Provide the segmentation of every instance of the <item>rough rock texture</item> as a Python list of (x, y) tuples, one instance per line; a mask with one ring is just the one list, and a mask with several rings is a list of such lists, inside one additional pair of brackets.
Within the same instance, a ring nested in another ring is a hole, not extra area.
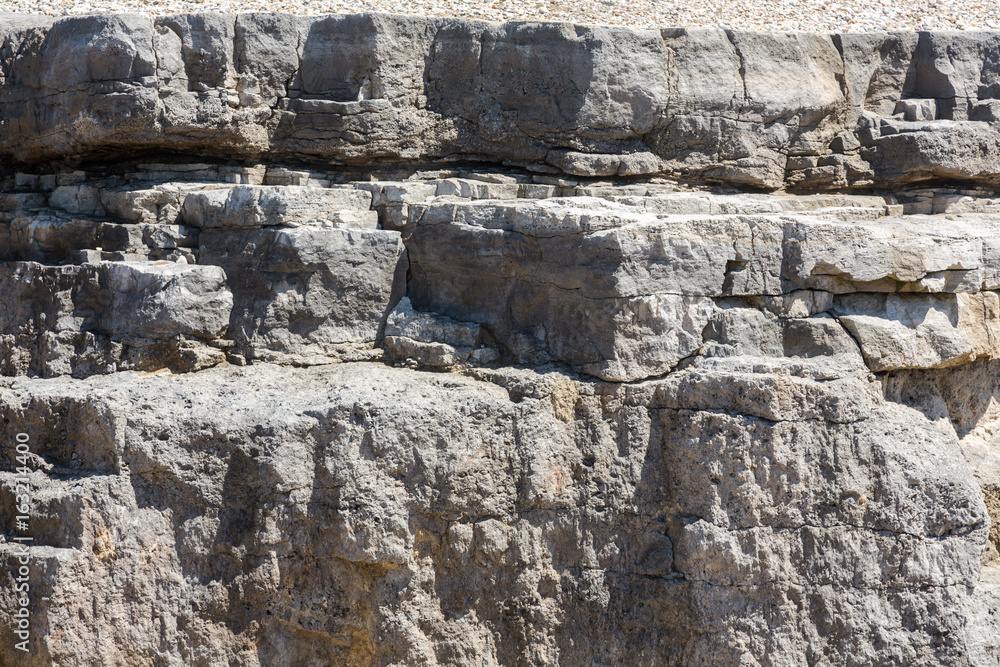
[(1000, 184), (1000, 35), (993, 33), (756, 34), (718, 29), (649, 31), (561, 24), (505, 24), (384, 15), (300, 17), (273, 14), (203, 15), (172, 17), (113, 15), (50, 19), (7, 15), (0, 30), (0, 156), (31, 164), (62, 158), (134, 154), (138, 151), (195, 151), (227, 158), (275, 158), (341, 163), (485, 160), (580, 176), (642, 176), (656, 173), (763, 188), (836, 189), (894, 185), (936, 178)]
[[(121, 666), (950, 665), (1000, 666), (1000, 37), (994, 34), (765, 35), (718, 30), (651, 31), (362, 15), (315, 18), (243, 16), (0, 18), (0, 552), (14, 564), (18, 538), (30, 536), (30, 651), (16, 649), (14, 568), (0, 569), (0, 665)], [(18, 479), (27, 475), (32, 492), (28, 526), (18, 526)], [(30, 454), (17, 458), (18, 433), (28, 434)]]

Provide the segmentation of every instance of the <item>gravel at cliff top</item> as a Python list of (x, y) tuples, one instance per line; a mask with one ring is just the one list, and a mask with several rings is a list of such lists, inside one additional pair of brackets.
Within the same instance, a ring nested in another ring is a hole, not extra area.
[(622, 25), (646, 28), (714, 26), (763, 31), (858, 32), (889, 30), (1000, 29), (1000, 5), (997, 1), (923, 0), (864, 0), (842, 3), (819, 0), (756, 0), (749, 2), (722, 0), (367, 0), (360, 2), (332, 0), (95, 0), (86, 3), (74, 0), (0, 0), (0, 12), (64, 15), (106, 12), (133, 12), (163, 15), (201, 11), (224, 12), (273, 11), (309, 15), (339, 13), (379, 12), (486, 19), (496, 21), (543, 21)]

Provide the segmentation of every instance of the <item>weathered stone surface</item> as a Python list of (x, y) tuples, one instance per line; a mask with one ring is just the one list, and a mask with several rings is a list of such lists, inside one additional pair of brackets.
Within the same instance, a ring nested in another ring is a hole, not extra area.
[(227, 330), (234, 297), (226, 287), (224, 271), (216, 267), (164, 262), (147, 263), (107, 262), (77, 266), (46, 266), (30, 262), (17, 262), (0, 265), (0, 294), (5, 375), (36, 374), (46, 376), (69, 374), (80, 376), (134, 367), (142, 368), (175, 367), (184, 371), (220, 362), (221, 353), (205, 345), (221, 339)]
[[(979, 217), (944, 221), (930, 229), (913, 218), (885, 218), (883, 208), (830, 206), (816, 200), (814, 208), (774, 215), (745, 215), (768, 207), (754, 199), (714, 202), (712, 197), (666, 197), (620, 197), (613, 204), (584, 197), (538, 202), (448, 202), (411, 206), (413, 231), (409, 241), (413, 297), (421, 308), (484, 324), (523, 359), (539, 354), (566, 362), (587, 373), (611, 380), (634, 380), (661, 374), (700, 348), (702, 331), (712, 313), (712, 297), (806, 298), (815, 304), (814, 289), (827, 294), (824, 307), (801, 305), (805, 316), (831, 308), (830, 294), (864, 292), (873, 305), (865, 315), (894, 320), (901, 301), (926, 302), (927, 298), (889, 295), (889, 305), (878, 293), (919, 292), (974, 295), (971, 301), (989, 310), (979, 292), (995, 283), (996, 252), (991, 237), (997, 221)], [(957, 363), (997, 353), (988, 333), (996, 325), (990, 313), (951, 317), (976, 320), (977, 325), (954, 322), (947, 327), (976, 327), (975, 343), (961, 343), (962, 352), (942, 352)], [(934, 367), (899, 361), (873, 363), (873, 371), (901, 367)], [(730, 215), (701, 216), (681, 213), (686, 205), (700, 211), (727, 211)], [(854, 328), (858, 321), (846, 305), (843, 322)], [(882, 345), (852, 329), (867, 345)], [(864, 350), (874, 359), (885, 355), (874, 348)], [(939, 298), (964, 303), (965, 296)], [(775, 329), (775, 344), (780, 347), (781, 332)]]
[(285, 187), (240, 185), (229, 189), (206, 190), (189, 194), (184, 198), (179, 217), (185, 224), (201, 229), (220, 228), (255, 228), (280, 225), (295, 226), (306, 224), (317, 226), (331, 226), (340, 223), (353, 227), (376, 227), (377, 215), (370, 211), (371, 197), (366, 192), (350, 188), (338, 188), (322, 189), (291, 186)]
[[(29, 654), (16, 650), (14, 569), (0, 569), (0, 665), (380, 666), (555, 665), (1000, 665), (1000, 150), (1000, 38), (996, 33), (824, 35), (490, 23), (377, 15), (311, 17), (200, 14), (153, 19), (132, 15), (46, 19), (0, 15), (0, 485), (0, 552), (11, 558), (29, 533)], [(16, 524), (25, 476), (31, 489), (28, 528)], [(17, 455), (18, 433), (27, 434), (29, 454)]]
[(761, 188), (838, 189), (946, 178), (997, 184), (998, 136), (993, 103), (1000, 94), (997, 33), (885, 33), (853, 35), (759, 34), (717, 29), (647, 31), (548, 24), (492, 24), (442, 19), (380, 15), (302, 17), (244, 14), (237, 17), (203, 14), (155, 19), (131, 15), (70, 17), (51, 22), (4, 18), (3, 90), (0, 94), (0, 154), (30, 164), (61, 157), (165, 149), (255, 159), (264, 154), (316, 161), (358, 163), (463, 159), (542, 165), (577, 177), (636, 176), (660, 173)]
[(656, 216), (631, 207), (588, 198), (536, 203), (435, 204), (420, 210), (409, 246), (412, 278), (412, 297), (419, 307), (488, 325), (493, 333), (523, 359), (554, 357), (603, 379), (632, 380), (665, 372), (701, 346), (700, 333), (712, 311), (711, 294), (721, 294), (727, 262), (736, 255), (732, 233), (743, 233), (749, 243), (749, 228), (739, 220), (722, 220), (696, 231), (696, 223), (657, 224)]
[[(100, 581), (118, 581), (101, 595), (100, 610), (127, 604), (133, 632), (113, 641), (119, 656), (133, 662), (162, 651), (162, 635), (151, 630), (168, 619), (167, 656), (188, 663), (228, 660), (275, 665), (321, 660), (351, 664), (411, 662), (426, 651), (440, 663), (555, 664), (617, 654), (635, 662), (637, 644), (652, 663), (689, 664), (732, 653), (772, 651), (789, 662), (812, 640), (814, 649), (835, 662), (869, 661), (888, 654), (870, 635), (840, 627), (809, 640), (832, 618), (853, 618), (889, 637), (901, 660), (952, 662), (962, 655), (972, 635), (959, 604), (978, 577), (987, 512), (946, 428), (913, 410), (875, 398), (875, 407), (842, 424), (789, 415), (771, 422), (734, 414), (661, 407), (577, 390), (575, 419), (559, 421), (551, 394), (512, 402), (503, 388), (463, 378), (353, 363), (326, 369), (296, 370), (266, 366), (203, 372), (190, 376), (18, 382), (0, 392), (0, 408), (12, 429), (35, 431), (41, 444), (60, 428), (68, 433), (38, 451), (52, 467), (38, 502), (43, 518), (66, 506), (75, 530), (39, 520), (36, 551), (50, 573), (39, 583), (50, 601), (35, 610), (73, 633), (53, 633), (37, 646), (38, 659), (80, 664), (82, 643), (102, 635), (103, 620), (78, 593)], [(83, 431), (97, 414), (124, 415), (103, 431)], [(934, 628), (903, 620), (936, 604)], [(503, 613), (526, 598), (533, 601), (530, 616)], [(205, 600), (215, 610), (208, 619), (188, 600)], [(888, 423), (901, 429), (891, 444), (881, 434)], [(171, 596), (153, 595), (162, 581), (173, 582)], [(636, 614), (645, 619), (642, 627), (614, 620)], [(130, 406), (146, 401), (157, 406), (135, 414)], [(769, 617), (776, 630), (755, 631)], [(239, 624), (221, 622), (237, 613)]]
[(857, 221), (805, 224), (787, 229), (785, 236), (786, 249), (785, 276), (804, 287), (817, 288), (832, 292), (973, 292), (990, 288), (998, 259), (993, 240), (997, 231), (995, 219), (940, 220), (930, 228), (915, 218), (883, 219), (873, 222)]
[(247, 359), (295, 361), (301, 363), (322, 363), (332, 357), (371, 349), (381, 334), (383, 323), (395, 299), (399, 298), (406, 265), (399, 233), (379, 230), (302, 227), (239, 231), (226, 229), (202, 231), (198, 261), (224, 268), (234, 300), (231, 324), (232, 336), (240, 353)]
[(451, 368), (464, 363), (487, 363), (496, 360), (499, 356), (495, 348), (487, 345), (491, 338), (479, 324), (456, 322), (449, 318), (431, 313), (422, 313), (414, 310), (408, 297), (403, 297), (387, 318), (383, 343), (387, 362), (413, 362), (419, 367), (442, 369)]
[(854, 295), (838, 298), (835, 310), (840, 321), (858, 341), (871, 370), (881, 371), (903, 368), (933, 368), (960, 365), (981, 357), (995, 358), (1000, 356), (1000, 338), (997, 334), (1000, 315), (1000, 300), (995, 292), (982, 292), (977, 294), (931, 295), (900, 294), (878, 295), (874, 294)]

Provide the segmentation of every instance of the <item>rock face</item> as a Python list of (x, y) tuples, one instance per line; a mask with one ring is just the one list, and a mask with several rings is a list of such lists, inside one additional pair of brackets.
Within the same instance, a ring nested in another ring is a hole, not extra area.
[[(312, 18), (248, 14), (171, 16), (0, 17), (0, 551), (13, 566), (0, 570), (0, 665), (74, 666), (857, 665), (1000, 665), (1000, 52), (997, 34), (764, 35), (718, 30), (658, 32), (562, 25), (484, 23), (371, 15)], [(21, 607), (31, 630), (18, 636)]]
[(785, 186), (806, 190), (864, 188), (938, 179), (1000, 184), (1000, 66), (998, 33), (881, 33), (860, 35), (756, 34), (717, 29), (645, 31), (563, 24), (500, 24), (382, 15), (299, 17), (267, 14), (205, 15), (153, 18), (131, 15), (73, 17), (54, 22), (8, 15), (0, 32), (4, 47), (0, 69), (0, 156), (24, 163), (159, 151), (190, 151), (227, 158), (275, 158), (362, 166), (374, 161), (485, 160), (585, 177), (666, 175), (769, 189)]

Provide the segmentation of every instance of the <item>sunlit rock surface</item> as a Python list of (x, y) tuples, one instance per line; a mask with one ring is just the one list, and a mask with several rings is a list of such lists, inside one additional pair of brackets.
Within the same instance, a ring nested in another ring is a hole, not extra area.
[[(18, 538), (30, 535), (30, 651), (16, 649), (14, 567), (0, 569), (0, 665), (161, 666), (1000, 665), (1000, 36), (994, 33), (808, 35), (509, 24), (372, 15), (322, 17), (205, 15), (0, 19), (0, 550), (12, 564)], [(33, 495), (28, 529), (16, 525), (18, 468), (27, 468)], [(17, 461), (16, 434), (28, 434), (30, 454)]]

